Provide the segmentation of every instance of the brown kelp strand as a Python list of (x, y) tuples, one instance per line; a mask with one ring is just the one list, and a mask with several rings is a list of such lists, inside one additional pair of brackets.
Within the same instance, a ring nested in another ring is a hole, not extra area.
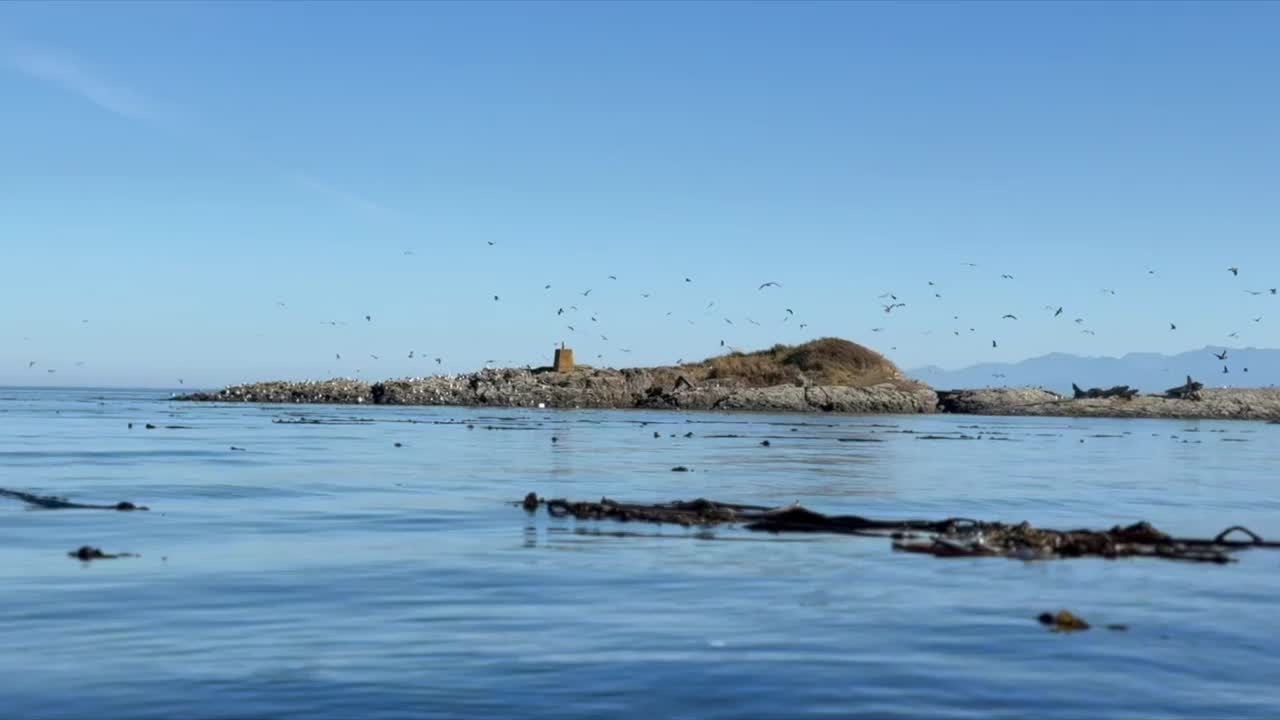
[(1232, 561), (1234, 551), (1251, 548), (1280, 549), (1280, 542), (1269, 542), (1243, 526), (1231, 526), (1212, 538), (1182, 538), (1170, 536), (1145, 522), (1103, 530), (1034, 528), (1030, 523), (1009, 524), (956, 517), (934, 520), (908, 519), (880, 520), (854, 515), (825, 515), (796, 504), (773, 508), (700, 499), (651, 504), (621, 502), (604, 497), (599, 502), (544, 499), (530, 492), (519, 505), (531, 513), (543, 507), (550, 516), (592, 520), (634, 521), (704, 528), (734, 525), (753, 531), (776, 533), (826, 533), (891, 538), (894, 550), (943, 557), (1001, 557), (1027, 560), (1096, 557), (1106, 558), (1147, 557), (1199, 562), (1224, 563)]

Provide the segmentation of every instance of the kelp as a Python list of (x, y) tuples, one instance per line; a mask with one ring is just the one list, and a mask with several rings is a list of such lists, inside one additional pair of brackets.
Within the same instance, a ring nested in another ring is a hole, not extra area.
[(1145, 557), (1198, 562), (1225, 563), (1233, 561), (1232, 553), (1249, 548), (1280, 549), (1280, 542), (1268, 542), (1244, 526), (1231, 526), (1212, 538), (1183, 538), (1171, 536), (1144, 522), (1102, 530), (1079, 529), (1061, 530), (1034, 527), (1029, 523), (1010, 524), (955, 517), (938, 520), (904, 519), (879, 520), (855, 515), (825, 515), (797, 504), (773, 507), (722, 502), (703, 499), (651, 504), (621, 502), (604, 497), (597, 502), (544, 499), (530, 492), (519, 505), (531, 513), (543, 507), (551, 517), (680, 525), (686, 527), (742, 526), (745, 530), (774, 533), (822, 533), (891, 538), (893, 550), (942, 557), (1001, 557), (1026, 560)]

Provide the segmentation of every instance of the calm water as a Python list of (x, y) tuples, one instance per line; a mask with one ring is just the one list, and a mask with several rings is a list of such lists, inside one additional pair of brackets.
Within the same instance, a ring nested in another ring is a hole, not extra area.
[[(1254, 551), (1225, 567), (1145, 560), (1026, 563), (1000, 559), (946, 560), (892, 552), (887, 540), (841, 537), (778, 537), (532, 517), (510, 504), (532, 490), (542, 495), (653, 501), (700, 496), (765, 505), (799, 500), (815, 509), (887, 517), (965, 516), (1093, 528), (1145, 519), (1174, 534), (1208, 535), (1236, 522), (1280, 538), (1280, 499), (1273, 470), (1280, 464), (1280, 426), (1249, 423), (935, 417), (850, 418), (621, 412), (183, 405), (152, 392), (0, 389), (0, 485), (96, 503), (126, 499), (151, 506), (152, 513), (32, 510), (0, 498), (0, 681), (6, 718), (776, 717), (959, 718), (1274, 718), (1280, 716), (1275, 598), (1280, 595), (1280, 552)], [(1129, 632), (1048, 633), (1033, 618), (1066, 607), (1095, 623), (1128, 623)], [(65, 555), (84, 543), (143, 557), (83, 564)], [(983, 435), (981, 440), (922, 440), (920, 433)], [(278, 424), (299, 417), (373, 422)]]

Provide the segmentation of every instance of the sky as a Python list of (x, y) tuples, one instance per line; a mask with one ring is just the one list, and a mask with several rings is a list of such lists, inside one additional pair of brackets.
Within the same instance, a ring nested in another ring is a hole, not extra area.
[(1094, 355), (1179, 351), (1206, 345), (1277, 347), (1280, 340), (1280, 210), (1280, 96), (1271, 89), (1280, 70), (1280, 4), (1270, 3), (286, 3), (146, 3), (0, 3), (0, 384), (214, 387), (232, 382), (346, 376), (371, 379), (546, 363), (562, 340), (586, 363), (617, 366), (663, 364), (827, 336), (844, 337), (880, 350), (904, 368), (1012, 361), (1055, 351)]

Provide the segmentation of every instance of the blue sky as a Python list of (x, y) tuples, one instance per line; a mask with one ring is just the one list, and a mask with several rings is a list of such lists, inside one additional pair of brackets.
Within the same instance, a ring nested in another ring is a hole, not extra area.
[[(350, 375), (372, 378), (472, 369), (485, 362), (542, 364), (562, 339), (589, 363), (636, 365), (706, 357), (722, 351), (836, 334), (883, 350), (904, 367), (1013, 360), (1054, 351), (1094, 354), (1181, 350), (1204, 345), (1277, 346), (1280, 296), (1246, 294), (1280, 285), (1280, 99), (1271, 88), (1280, 69), (1280, 4), (410, 3), (2, 4), (0, 14), (0, 384), (214, 385), (244, 380)], [(907, 304), (886, 316), (879, 296), (887, 291)]]

